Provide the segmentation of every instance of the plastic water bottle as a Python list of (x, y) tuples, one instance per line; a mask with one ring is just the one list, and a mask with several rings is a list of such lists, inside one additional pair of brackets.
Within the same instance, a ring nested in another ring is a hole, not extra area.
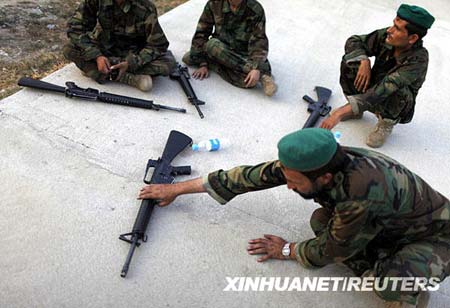
[(334, 131), (334, 136), (337, 143), (340, 143), (341, 133), (342, 132), (337, 131), (335, 133)]
[(199, 142), (192, 145), (192, 150), (197, 152), (204, 151), (202, 152), (211, 151), (216, 151), (225, 147), (229, 146), (230, 143), (228, 139), (224, 139), (214, 138), (215, 139), (204, 140)]

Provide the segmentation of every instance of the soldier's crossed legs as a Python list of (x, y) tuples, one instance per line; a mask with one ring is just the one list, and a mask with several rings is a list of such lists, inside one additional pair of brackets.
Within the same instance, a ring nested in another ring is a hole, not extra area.
[[(99, 82), (103, 76), (97, 69), (97, 65), (95, 60), (86, 60), (83, 55), (82, 51), (72, 44), (68, 42), (64, 47), (63, 51), (65, 58), (75, 63), (77, 67), (81, 70), (89, 77)], [(164, 55), (145, 65), (134, 72), (132, 74), (141, 75), (159, 76), (157, 75), (168, 76), (172, 72), (176, 65), (176, 61), (171, 51), (167, 51)], [(124, 61), (129, 51), (124, 51), (115, 55), (106, 53), (105, 54), (108, 58), (113, 57), (119, 58)]]
[[(246, 57), (237, 53), (229, 48), (226, 44), (215, 38), (211, 38), (205, 45), (205, 49), (208, 59), (209, 68), (217, 73), (226, 81), (238, 87), (245, 88), (246, 86), (244, 81), (250, 70), (246, 65), (247, 61)], [(193, 62), (190, 56), (190, 52), (187, 52), (183, 57), (183, 62), (190, 66), (199, 65), (200, 63)], [(269, 61), (267, 59), (261, 71), (261, 75), (265, 74), (271, 76), (271, 69)]]

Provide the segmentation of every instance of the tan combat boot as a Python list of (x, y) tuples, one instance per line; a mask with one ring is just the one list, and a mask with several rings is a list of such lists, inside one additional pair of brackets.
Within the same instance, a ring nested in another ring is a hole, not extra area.
[(376, 125), (372, 131), (371, 131), (366, 140), (366, 144), (369, 146), (373, 148), (378, 148), (382, 146), (387, 138), (392, 132), (393, 128), (396, 123), (396, 121), (388, 119), (382, 119), (380, 116)]
[(135, 87), (144, 92), (148, 92), (151, 91), (152, 87), (152, 80), (151, 76), (147, 75), (137, 75), (129, 73), (125, 73), (121, 78), (119, 82)]
[(404, 302), (397, 301), (391, 302), (385, 302), (385, 307), (388, 308), (426, 308), (428, 307), (429, 299), (429, 292), (425, 291), (421, 291), (417, 299), (417, 304), (415, 305)]
[(260, 81), (262, 85), (263, 90), (265, 95), (270, 97), (271, 96), (277, 91), (277, 86), (274, 81), (273, 77), (265, 74), (263, 74)]

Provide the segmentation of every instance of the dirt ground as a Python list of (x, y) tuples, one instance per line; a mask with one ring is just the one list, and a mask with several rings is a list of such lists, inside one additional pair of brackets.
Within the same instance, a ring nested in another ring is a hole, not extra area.
[[(62, 55), (61, 50), (67, 39), (65, 31), (67, 20), (72, 16), (81, 1), (53, 0), (0, 0), (0, 100), (18, 91), (17, 81), (20, 77), (27, 76), (37, 78), (41, 78), (58, 69), (68, 63)], [(153, 0), (157, 7), (159, 15), (163, 14), (187, 0)]]

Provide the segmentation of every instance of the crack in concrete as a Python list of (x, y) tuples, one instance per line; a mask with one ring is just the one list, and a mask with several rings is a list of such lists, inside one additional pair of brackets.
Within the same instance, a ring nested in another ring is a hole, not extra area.
[(230, 207), (251, 217), (255, 218), (262, 221), (267, 224), (274, 226), (275, 226), (284, 230), (295, 233), (295, 234), (299, 234), (299, 232), (290, 228), (283, 226), (278, 225), (273, 222), (267, 220), (261, 217), (255, 215), (251, 213), (241, 209), (234, 206), (232, 206)]
[[(76, 146), (72, 146), (69, 144), (74, 144), (82, 147), (85, 149), (92, 150), (96, 149), (92, 147), (81, 142), (79, 142), (65, 135), (54, 132), (47, 129), (41, 129), (36, 127), (30, 122), (19, 117), (15, 115), (9, 114), (2, 111), (1, 116), (8, 117), (13, 119), (19, 122), (24, 124), (52, 145), (53, 148), (63, 148), (66, 146), (76, 150), (80, 157), (84, 159), (87, 163), (96, 168), (103, 170), (112, 175), (128, 180), (128, 182), (135, 182), (131, 177), (126, 175), (115, 172), (109, 169), (93, 158), (86, 156), (84, 151), (80, 151)], [(66, 143), (60, 142), (51, 138), (48, 134), (56, 136), (66, 140)]]

